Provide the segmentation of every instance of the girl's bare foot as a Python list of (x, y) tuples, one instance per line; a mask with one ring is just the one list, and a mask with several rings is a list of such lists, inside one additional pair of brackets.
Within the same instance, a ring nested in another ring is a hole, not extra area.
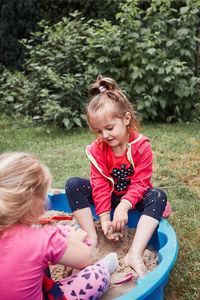
[(125, 257), (124, 259), (124, 263), (127, 265), (128, 265), (133, 268), (139, 277), (143, 277), (144, 274), (148, 273), (148, 270), (145, 264), (144, 265), (143, 257), (139, 255), (134, 255), (136, 254), (130, 253), (128, 252)]

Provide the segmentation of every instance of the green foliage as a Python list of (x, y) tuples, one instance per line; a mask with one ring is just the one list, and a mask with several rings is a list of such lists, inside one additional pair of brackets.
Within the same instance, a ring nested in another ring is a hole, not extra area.
[(18, 41), (23, 38), (29, 38), (31, 32), (35, 32), (39, 29), (36, 23), (44, 19), (50, 23), (48, 24), (54, 24), (62, 20), (63, 17), (69, 17), (70, 14), (77, 10), (82, 12), (83, 16), (88, 20), (92, 18), (108, 19), (115, 23), (115, 16), (119, 9), (119, 2), (116, 0), (103, 0), (105, 1), (87, 0), (82, 1), (76, 0), (59, 0), (55, 1), (43, 0), (0, 0), (0, 7), (0, 62), (11, 70), (21, 69), (24, 61), (24, 57), (28, 55), (28, 53), (22, 44)]
[[(90, 49), (85, 50), (85, 39), (84, 32), (88, 25), (83, 19), (77, 20), (72, 20), (66, 19), (50, 28), (45, 22), (41, 22), (42, 33), (40, 32), (32, 34), (33, 38), (28, 41), (23, 39), (23, 43), (29, 51), (31, 57), (24, 63), (25, 72), (10, 74), (6, 70), (1, 78), (2, 87), (0, 94), (3, 98), (1, 105), (2, 109), (8, 113), (13, 110), (25, 115), (30, 115), (36, 120), (46, 123), (56, 122), (60, 127), (65, 126), (68, 130), (73, 126), (81, 126), (86, 121), (83, 112), (84, 101), (87, 97), (87, 88), (85, 83), (88, 76), (85, 74), (86, 66), (86, 58), (84, 53)], [(90, 83), (92, 78), (88, 79)], [(9, 102), (9, 106), (5, 105)]]
[(171, 122), (192, 120), (199, 121), (199, 87), (200, 79), (195, 76), (195, 64), (196, 46), (200, 41), (196, 34), (196, 28), (199, 21), (200, 9), (200, 3), (192, 1), (182, 1), (182, 6), (177, 9), (172, 7), (173, 1), (168, 0), (152, 1), (146, 9), (139, 6), (140, 1), (127, 1), (121, 6), (121, 10), (117, 15), (118, 24), (114, 25), (108, 20), (87, 20), (79, 13), (75, 13), (52, 26), (44, 21), (40, 22), (41, 32), (33, 33), (31, 39), (22, 40), (30, 55), (24, 65), (24, 72), (9, 75), (5, 70), (1, 79), (0, 95), (2, 99), (1, 106), (4, 111), (13, 110), (25, 115), (30, 115), (36, 120), (46, 123), (55, 123), (68, 129), (74, 126), (83, 126), (85, 122), (83, 110), (88, 97), (87, 93), (88, 87), (95, 79), (98, 74), (113, 77), (127, 93), (128, 97), (140, 115), (142, 120), (163, 121)]
[(122, 38), (124, 43), (121, 50), (123, 65), (126, 65), (127, 74), (124, 77), (127, 83), (128, 92), (135, 101), (137, 110), (142, 113), (144, 119), (167, 121), (187, 120), (192, 118), (191, 114), (194, 109), (195, 103), (199, 102), (199, 91), (197, 87), (199, 79), (194, 76), (196, 45), (198, 40), (196, 36), (196, 27), (199, 21), (200, 11), (200, 3), (194, 3), (194, 1), (185, 1), (184, 6), (178, 10), (172, 7), (172, 1), (164, 0), (162, 1), (152, 1), (151, 6), (145, 11), (138, 7), (138, 1), (128, 1), (122, 8), (122, 12), (117, 15), (126, 30)]

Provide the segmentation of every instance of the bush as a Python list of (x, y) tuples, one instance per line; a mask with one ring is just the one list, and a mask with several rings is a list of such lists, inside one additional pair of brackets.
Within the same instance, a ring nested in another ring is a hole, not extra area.
[(60, 22), (52, 26), (44, 21), (40, 23), (42, 32), (32, 33), (32, 39), (23, 41), (23, 45), (27, 48), (30, 54), (24, 65), (25, 71), (10, 76), (5, 71), (1, 79), (2, 86), (0, 95), (3, 99), (4, 109), (7, 109), (6, 103), (16, 111), (26, 115), (31, 115), (36, 120), (48, 123), (54, 122), (69, 129), (74, 126), (83, 126), (85, 122), (83, 110), (88, 98), (87, 94), (88, 86), (94, 81), (98, 74), (113, 77), (126, 92), (135, 109), (139, 111), (142, 120), (161, 121), (199, 120), (199, 92), (198, 88), (199, 78), (195, 76), (195, 62), (196, 46), (199, 40), (196, 36), (196, 24), (198, 24), (200, 7), (192, 1), (188, 1), (178, 9), (173, 8), (170, 0), (153, 1), (148, 9), (141, 9), (136, 1), (127, 1), (117, 15), (119, 25), (113, 25), (110, 21), (102, 20), (87, 20), (78, 13), (74, 13), (70, 18), (65, 18)]
[(172, 7), (173, 1), (161, 1), (152, 1), (151, 6), (145, 11), (138, 8), (137, 1), (128, 1), (122, 8), (122, 12), (117, 15), (123, 27), (122, 35), (123, 45), (121, 49), (122, 56), (121, 60), (126, 70), (126, 74), (123, 79), (127, 82), (127, 89), (132, 99), (136, 100), (136, 107), (138, 111), (142, 112), (143, 119), (157, 121), (155, 120), (164, 121), (190, 120), (192, 117), (192, 112), (195, 108), (195, 103), (199, 102), (199, 91), (197, 87), (199, 80), (195, 75), (195, 65), (196, 45), (199, 40), (196, 36), (196, 29), (199, 21), (200, 13), (200, 6), (192, 1), (185, 1), (184, 5), (179, 10)]
[[(82, 122), (86, 119), (82, 113), (83, 101), (87, 96), (87, 89), (85, 85), (85, 74), (84, 74), (86, 62), (83, 49), (84, 49), (85, 38), (83, 33), (85, 29), (86, 25), (83, 24), (83, 20), (71, 21), (67, 19), (50, 28), (44, 21), (39, 24), (44, 32), (32, 33), (33, 38), (28, 41), (23, 39), (23, 43), (29, 51), (31, 57), (24, 63), (25, 72), (16, 72), (14, 75), (5, 71), (1, 79), (2, 85), (1, 94), (3, 97), (2, 105), (8, 111), (13, 110), (25, 115), (30, 115), (36, 120), (46, 123), (56, 122), (60, 127), (65, 126), (68, 130), (74, 125), (82, 126)], [(5, 105), (9, 102), (9, 108)]]
[(22, 66), (24, 62), (24, 57), (28, 55), (28, 52), (24, 46), (18, 42), (23, 38), (30, 38), (30, 33), (40, 30), (39, 29), (36, 23), (44, 19), (50, 23), (48, 24), (54, 24), (62, 20), (63, 17), (69, 17), (70, 13), (79, 10), (87, 20), (94, 18), (106, 19), (115, 22), (115, 16), (119, 9), (119, 2), (116, 0), (106, 0), (102, 1), (90, 0), (81, 1), (77, 0), (58, 0), (54, 1), (44, 0), (0, 0), (0, 7), (0, 63), (1, 63), (11, 70), (22, 70)]

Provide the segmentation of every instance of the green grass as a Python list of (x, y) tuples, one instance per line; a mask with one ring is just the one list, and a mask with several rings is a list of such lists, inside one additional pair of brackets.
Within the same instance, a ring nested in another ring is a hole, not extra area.
[[(168, 283), (164, 290), (165, 300), (178, 299), (199, 299), (200, 291), (199, 279), (200, 269), (200, 207), (199, 203), (200, 197), (200, 124), (193, 123), (171, 125), (163, 124), (151, 124), (143, 126), (143, 134), (147, 136), (150, 140), (154, 156), (154, 171), (152, 179), (153, 185), (161, 188), (166, 191), (169, 200), (172, 206), (173, 213), (167, 220), (173, 227), (176, 232), (179, 244), (179, 252), (178, 257), (169, 277)], [(69, 132), (57, 128), (37, 127), (29, 120), (12, 120), (1, 116), (0, 121), (0, 153), (11, 151), (24, 151), (36, 154), (42, 161), (48, 165), (53, 176), (52, 188), (64, 188), (66, 180), (72, 176), (80, 176), (89, 178), (90, 165), (85, 153), (85, 146), (91, 143), (94, 138), (93, 134), (87, 129), (75, 129)]]

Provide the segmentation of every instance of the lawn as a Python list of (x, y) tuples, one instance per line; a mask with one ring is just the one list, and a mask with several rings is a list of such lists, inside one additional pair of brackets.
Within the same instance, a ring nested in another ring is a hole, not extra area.
[[(150, 141), (154, 156), (154, 170), (152, 180), (153, 185), (162, 189), (167, 193), (169, 202), (171, 203), (173, 212), (168, 221), (173, 227), (176, 232), (179, 244), (179, 252), (177, 260), (170, 274), (168, 283), (164, 291), (164, 300), (181, 299), (199, 299), (200, 291), (199, 279), (200, 271), (200, 207), (199, 203), (200, 197), (200, 124), (196, 123), (178, 123), (173, 125), (165, 124), (149, 124), (142, 127), (142, 133), (148, 137)], [(41, 126), (37, 127), (28, 119), (23, 120), (17, 119), (10, 119), (2, 116), (0, 119), (0, 153), (11, 151), (24, 151), (34, 153), (45, 163), (49, 166), (53, 177), (52, 188), (64, 188), (66, 180), (72, 176), (80, 176), (89, 178), (89, 162), (85, 154), (85, 146), (91, 143), (94, 138), (93, 134), (86, 128), (75, 129), (68, 132), (57, 128)]]

